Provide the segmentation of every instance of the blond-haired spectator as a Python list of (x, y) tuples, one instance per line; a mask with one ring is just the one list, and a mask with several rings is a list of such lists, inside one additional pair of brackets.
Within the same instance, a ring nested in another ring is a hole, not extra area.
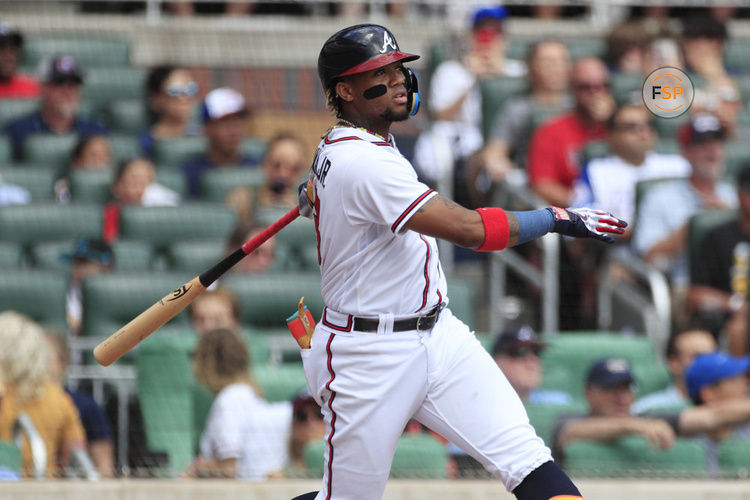
[[(72, 454), (78, 450), (85, 450), (86, 443), (84, 431), (76, 408), (72, 400), (59, 383), (52, 381), (49, 367), (52, 361), (52, 354), (41, 327), (31, 319), (15, 311), (0, 312), (0, 369), (5, 375), (6, 388), (0, 406), (0, 439), (11, 440), (14, 426), (20, 414), (27, 414), (45, 444), (47, 458), (46, 475), (51, 477), (61, 473), (68, 465)], [(28, 477), (33, 467), (31, 447), (26, 442), (21, 448), (23, 473)]]

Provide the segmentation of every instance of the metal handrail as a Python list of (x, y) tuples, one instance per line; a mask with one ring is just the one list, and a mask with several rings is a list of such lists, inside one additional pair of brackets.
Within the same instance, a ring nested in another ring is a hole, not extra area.
[[(536, 287), (541, 291), (542, 311), (541, 333), (554, 336), (559, 330), (559, 318), (558, 313), (559, 303), (560, 249), (560, 236), (556, 234), (548, 234), (537, 240), (542, 250), (542, 268), (538, 269), (530, 264), (516, 251), (510, 248), (492, 254), (489, 273), (490, 307), (490, 330), (493, 335), (501, 331), (504, 325), (504, 318), (500, 309), (500, 303), (505, 295), (506, 273), (510, 268), (526, 282)], [(541, 208), (547, 206), (545, 202), (528, 189), (527, 185), (506, 185), (504, 192), (523, 208)]]
[(45, 478), (48, 456), (48, 451), (42, 438), (29, 416), (25, 413), (20, 413), (14, 423), (12, 429), (13, 441), (21, 450), (23, 446), (23, 435), (25, 434), (28, 441), (31, 453), (32, 465), (31, 476), (35, 479), (41, 480)]
[(633, 287), (628, 289), (629, 297), (620, 293), (620, 298), (632, 303), (638, 303), (636, 308), (640, 313), (646, 329), (645, 334), (652, 342), (659, 353), (663, 353), (669, 336), (672, 318), (672, 301), (669, 284), (663, 273), (634, 255), (617, 255), (613, 253), (603, 263), (600, 270), (600, 284), (598, 292), (598, 313), (597, 324), (600, 329), (611, 329), (613, 322), (613, 301), (617, 293), (617, 283), (612, 280), (610, 274), (611, 266), (616, 263), (623, 266), (641, 280), (645, 282), (649, 293), (642, 293)]

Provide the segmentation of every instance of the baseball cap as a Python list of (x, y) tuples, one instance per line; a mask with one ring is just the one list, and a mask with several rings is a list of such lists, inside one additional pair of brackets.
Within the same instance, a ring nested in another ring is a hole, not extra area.
[(703, 387), (715, 384), (724, 379), (731, 378), (746, 373), (750, 370), (750, 355), (746, 355), (741, 357), (734, 357), (723, 351), (714, 351), (716, 352), (698, 355), (687, 369), (685, 373), (685, 379), (690, 397), (695, 401), (699, 400), (700, 391)]
[(609, 389), (627, 383), (632, 384), (634, 380), (628, 360), (621, 358), (612, 357), (596, 361), (589, 369), (586, 376), (586, 384)]
[(508, 17), (508, 12), (503, 6), (499, 5), (498, 6), (479, 8), (473, 13), (472, 24), (473, 28), (477, 28), (488, 21), (502, 21)]
[(77, 241), (76, 246), (72, 253), (63, 254), (63, 258), (67, 260), (80, 260), (93, 262), (97, 262), (106, 266), (111, 266), (114, 262), (114, 256), (111, 246), (105, 240), (97, 238), (82, 237)]
[(12, 44), (20, 48), (23, 44), (24, 39), (23, 36), (18, 29), (7, 23), (3, 22), (0, 25), (0, 46), (3, 46), (7, 44)]
[(235, 115), (246, 115), (248, 111), (244, 97), (237, 90), (226, 87), (214, 89), (205, 96), (202, 105), (202, 112), (203, 122), (206, 123)]
[(699, 113), (692, 117), (690, 121), (681, 127), (678, 135), (680, 143), (684, 146), (700, 143), (710, 139), (717, 139), (724, 140), (726, 137), (726, 131), (716, 116), (709, 113)]
[(313, 406), (318, 409), (320, 408), (309, 391), (310, 390), (304, 389), (295, 396), (292, 401), (292, 405), (293, 415), (295, 419), (304, 420), (298, 417), (301, 413), (304, 408), (308, 406)]
[(534, 349), (541, 349), (547, 345), (540, 341), (536, 332), (530, 327), (526, 325), (515, 325), (504, 329), (495, 342), (492, 349), (492, 355), (503, 354), (510, 354), (522, 348), (527, 347)]
[(83, 76), (74, 57), (69, 55), (58, 55), (48, 59), (44, 59), (41, 64), (40, 81), (47, 83), (61, 83), (73, 81), (79, 84), (83, 83)]

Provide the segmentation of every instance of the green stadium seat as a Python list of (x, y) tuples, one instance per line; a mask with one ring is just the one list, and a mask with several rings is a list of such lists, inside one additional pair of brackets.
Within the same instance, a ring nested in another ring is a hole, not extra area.
[(719, 446), (718, 455), (720, 467), (724, 473), (736, 478), (747, 478), (750, 467), (750, 441), (746, 438), (732, 438), (730, 437), (722, 442)]
[(672, 118), (653, 117), (653, 124), (660, 138), (676, 140), (678, 137), (678, 131), (689, 119), (689, 113), (686, 113), (678, 117)]
[(145, 70), (141, 68), (125, 67), (94, 67), (86, 69), (84, 77), (84, 83), (82, 87), (82, 96), (91, 102), (96, 112), (103, 112), (114, 99), (142, 98), (144, 93)]
[[(582, 401), (585, 374), (592, 363), (603, 358), (613, 356), (627, 359), (633, 368), (636, 381), (640, 382), (641, 374), (649, 380), (648, 386), (660, 385), (650, 380), (658, 377), (658, 372), (653, 371), (653, 365), (661, 363), (650, 340), (645, 337), (627, 336), (601, 332), (585, 332), (571, 333), (567, 332), (544, 339), (548, 346), (541, 355), (545, 376), (542, 387), (566, 391), (578, 402)], [(661, 389), (670, 378), (662, 373), (662, 385), (654, 389)], [(546, 376), (556, 372), (569, 374), (565, 377), (558, 375), (553, 378)], [(638, 392), (639, 397), (646, 394), (639, 385)]]
[(176, 271), (190, 272), (196, 274), (201, 273), (209, 268), (218, 262), (224, 257), (229, 254), (223, 241), (215, 240), (208, 240), (204, 241), (179, 241), (169, 246), (168, 255), (168, 260), (170, 268)]
[(174, 207), (151, 207), (129, 206), (124, 208), (121, 213), (121, 220), (120, 237), (124, 239), (139, 239), (147, 241), (159, 249), (165, 249), (170, 245), (181, 240), (199, 240), (214, 239), (218, 242), (225, 242), (233, 229), (236, 221), (236, 214), (229, 208), (221, 204), (201, 203), (187, 203)]
[[(7, 137), (0, 137), (0, 165), (4, 166), (12, 162), (12, 149), (10, 141)], [(0, 100), (0, 106), (2, 106), (2, 100)]]
[[(102, 274), (86, 278), (83, 283), (83, 309), (82, 334), (89, 336), (109, 336), (160, 299), (196, 276), (185, 273), (177, 273), (161, 272), (156, 274), (148, 271), (138, 272), (128, 271)], [(187, 325), (188, 320), (186, 311), (181, 311), (168, 325)]]
[(110, 202), (112, 198), (110, 187), (113, 175), (113, 171), (109, 169), (102, 170), (73, 170), (69, 174), (71, 198), (74, 202), (81, 202), (103, 204)]
[(447, 278), (447, 285), (448, 295), (450, 300), (449, 307), (452, 313), (466, 324), (469, 328), (473, 330), (476, 324), (476, 291), (473, 285), (470, 281), (458, 278)]
[(128, 134), (135, 134), (140, 132), (148, 127), (148, 113), (143, 98), (129, 99), (121, 99), (117, 98), (110, 106), (108, 111), (109, 121), (114, 132)]
[(59, 172), (67, 166), (71, 158), (71, 154), (78, 140), (78, 136), (74, 133), (60, 135), (52, 134), (37, 134), (29, 136), (23, 143), (23, 157), (25, 162), (42, 165), (46, 165), (50, 168), (56, 168)]
[(584, 57), (592, 56), (602, 58), (605, 54), (606, 44), (604, 39), (600, 37), (601, 38), (581, 39), (568, 39), (564, 41), (569, 50), (571, 59), (575, 60)]
[(673, 139), (660, 138), (657, 142), (654, 149), (658, 152), (664, 154), (680, 154), (680, 146), (677, 140)]
[(28, 269), (4, 269), (0, 274), (0, 311), (9, 310), (15, 310), (27, 315), (41, 324), (67, 329), (66, 312), (66, 297), (68, 282), (67, 273), (46, 270)]
[(484, 138), (488, 137), (495, 119), (496, 114), (499, 112), (503, 105), (510, 97), (521, 94), (527, 89), (528, 85), (527, 80), (523, 78), (503, 77), (484, 79), (480, 83), (480, 88), (482, 99), (482, 127)]
[(24, 253), (23, 246), (17, 242), (0, 241), (0, 268), (14, 268), (21, 267), (24, 261), (23, 257)]
[(188, 194), (188, 190), (186, 177), (180, 169), (163, 167), (165, 168), (157, 168), (156, 173), (156, 180), (164, 186), (174, 191), (182, 198), (186, 198)]
[(208, 201), (223, 202), (231, 190), (237, 187), (244, 186), (248, 186), (255, 190), (263, 186), (266, 180), (264, 171), (260, 168), (248, 167), (223, 167), (208, 170), (201, 175), (200, 182), (200, 192), (201, 198)]
[[(724, 49), (724, 56), (725, 64), (730, 68), (741, 70), (745, 74), (750, 68), (750, 40), (731, 38), (726, 41)], [(745, 95), (745, 101), (750, 96)]]
[(29, 114), (38, 109), (38, 101), (35, 99), (5, 99), (0, 101), (0, 127), (4, 127), (9, 122), (21, 117)]
[[(275, 236), (279, 246), (283, 246), (289, 249), (293, 259), (300, 261), (304, 259), (303, 255), (306, 249), (314, 248), (316, 253), (316, 263), (317, 261), (317, 239), (313, 222), (309, 219), (303, 217), (299, 217), (288, 225)], [(258, 209), (255, 215), (256, 220), (265, 226), (270, 225), (284, 215), (289, 210), (268, 210)]]
[(636, 74), (614, 73), (613, 72), (610, 83), (610, 88), (613, 96), (617, 102), (621, 104), (630, 102), (632, 96), (637, 96), (638, 99), (641, 99), (641, 95), (644, 78), (643, 76)]
[(137, 136), (121, 133), (109, 135), (109, 140), (111, 148), (112, 161), (115, 164), (122, 160), (138, 157), (142, 156), (139, 142)]
[(580, 413), (585, 412), (586, 408), (583, 404), (569, 406), (565, 405), (535, 404), (526, 404), (525, 408), (531, 424), (534, 428), (537, 434), (545, 443), (548, 447), (552, 448), (552, 434), (554, 425), (557, 419), (561, 415), (571, 413)]
[(261, 139), (253, 138), (247, 138), (242, 141), (240, 148), (242, 153), (252, 158), (257, 158), (259, 163), (262, 158), (267, 148), (267, 142)]
[[(111, 243), (115, 264), (114, 269), (118, 271), (142, 271), (151, 269), (155, 258), (153, 248), (145, 242), (137, 241), (117, 240)], [(45, 242), (34, 245), (30, 250), (31, 262), (39, 268), (69, 271), (71, 266), (71, 260), (65, 256), (72, 254), (76, 243), (75, 239), (59, 241)]]
[(80, 66), (84, 68), (92, 66), (126, 66), (130, 65), (129, 52), (129, 44), (127, 40), (101, 36), (79, 35), (73, 36), (40, 36), (28, 37), (23, 48), (23, 63), (27, 66), (36, 66), (43, 58), (61, 54), (72, 55)]
[(321, 317), (324, 304), (321, 295), (321, 289), (320, 274), (316, 272), (303, 273), (299, 272), (281, 272), (253, 275), (251, 280), (246, 275), (230, 274), (222, 278), (222, 285), (230, 289), (236, 294), (241, 306), (241, 323), (260, 328), (282, 328), (286, 326), (285, 319), (296, 311), (300, 297), (304, 296), (306, 304), (315, 318)]
[(153, 153), (153, 158), (156, 164), (160, 166), (179, 166), (194, 157), (203, 154), (207, 147), (207, 142), (205, 138), (201, 136), (189, 136), (172, 139), (155, 140), (154, 144)]
[(252, 375), (259, 385), (263, 393), (263, 397), (269, 401), (273, 402), (282, 401), (290, 401), (307, 386), (303, 369), (301, 363), (285, 363), (277, 365), (257, 365), (252, 367)]
[(14, 471), (19, 474), (21, 473), (22, 461), (21, 451), (14, 443), (0, 440), (0, 467)]
[(679, 478), (688, 477), (701, 477), (705, 475), (706, 459), (705, 450), (698, 440), (681, 438), (677, 438), (672, 447), (663, 451), (651, 449), (643, 437), (629, 436), (610, 444), (603, 444), (591, 442), (575, 442), (564, 447), (565, 458), (563, 464), (565, 470), (574, 477), (609, 477), (614, 478), (631, 477), (640, 479), (648, 477), (658, 478), (673, 477)]
[[(428, 478), (435, 479), (447, 477), (448, 454), (444, 445), (434, 437), (426, 434), (418, 435), (404, 435), (399, 438), (391, 467), (391, 478)], [(307, 444), (302, 452), (306, 466), (312, 473), (319, 475), (323, 473), (324, 459), (324, 454), (327, 444), (324, 440), (317, 440)]]
[(750, 166), (750, 143), (746, 140), (734, 140), (726, 142), (726, 164), (724, 177), (728, 182), (735, 183), (738, 176), (744, 167)]
[(54, 197), (54, 186), (56, 179), (56, 175), (55, 171), (51, 169), (13, 168), (0, 168), (0, 182), (16, 185), (24, 188), (30, 193), (32, 202), (41, 202), (52, 201)]
[(39, 242), (57, 240), (86, 235), (96, 237), (101, 235), (102, 221), (101, 207), (97, 205), (81, 204), (75, 204), (63, 205), (51, 203), (34, 204), (4, 207), (0, 212), (0, 234), (4, 240), (13, 241), (27, 245)]

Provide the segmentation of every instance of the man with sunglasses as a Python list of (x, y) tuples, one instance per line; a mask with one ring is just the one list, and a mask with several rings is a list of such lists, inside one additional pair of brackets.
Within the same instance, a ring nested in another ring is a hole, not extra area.
[[(635, 213), (635, 200), (636, 184), (641, 181), (655, 178), (686, 177), (690, 174), (690, 165), (682, 155), (657, 153), (653, 150), (657, 138), (651, 123), (651, 116), (648, 110), (640, 103), (625, 103), (618, 107), (608, 121), (610, 133), (608, 141), (610, 152), (607, 156), (592, 159), (584, 166), (575, 185), (574, 206), (592, 206), (602, 210), (617, 214), (627, 220), (633, 220)], [(628, 233), (632, 232), (632, 225)]]
[(543, 389), (539, 387), (542, 381), (542, 367), (540, 355), (546, 345), (540, 341), (536, 333), (531, 327), (524, 325), (514, 325), (505, 329), (497, 339), (492, 349), (492, 356), (524, 404), (571, 405), (572, 401), (571, 395), (563, 391), (548, 389)]
[(23, 144), (27, 137), (36, 134), (54, 134), (61, 135), (73, 133), (83, 136), (108, 134), (107, 128), (98, 123), (84, 118), (79, 115), (80, 100), (83, 77), (75, 59), (69, 55), (60, 55), (42, 63), (41, 79), (42, 85), (38, 110), (7, 124), (3, 131), (11, 140), (14, 160), (23, 161)]

